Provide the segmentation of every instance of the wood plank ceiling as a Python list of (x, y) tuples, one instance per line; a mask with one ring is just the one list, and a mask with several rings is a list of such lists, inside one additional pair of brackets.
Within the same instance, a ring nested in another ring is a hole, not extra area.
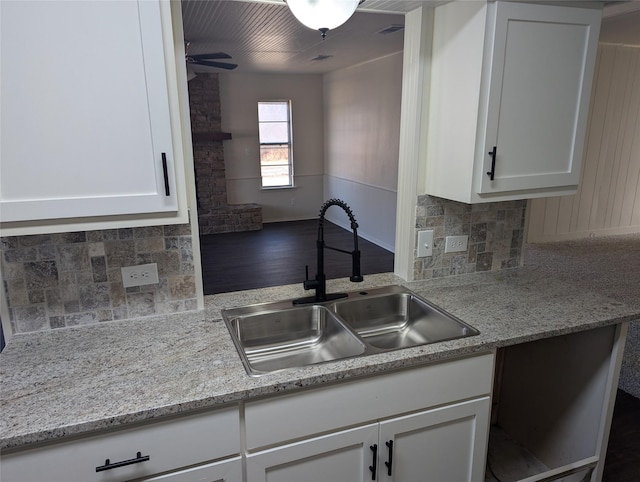
[[(425, 3), (433, 5), (441, 2), (366, 0), (350, 20), (345, 24), (328, 33), (326, 40), (322, 40), (319, 32), (306, 28), (293, 17), (284, 1), (258, 2), (218, 0), (211, 1), (183, 0), (183, 21), (186, 40), (191, 42), (190, 53), (195, 54), (224, 51), (234, 58), (229, 61), (240, 65), (234, 72), (320, 73), (328, 72), (401, 51), (403, 47), (403, 30), (385, 34), (379, 32), (392, 25), (404, 25), (404, 13)], [(195, 71), (219, 72), (219, 70), (196, 66)]]
[[(403, 29), (386, 35), (378, 32), (392, 25), (403, 25), (405, 13), (422, 5), (435, 6), (450, 0), (365, 0), (347, 23), (329, 33), (326, 40), (322, 41), (319, 33), (302, 26), (292, 15), (283, 0), (182, 0), (185, 38), (191, 42), (190, 53), (195, 54), (224, 51), (233, 56), (232, 62), (240, 65), (234, 72), (307, 73), (323, 73), (335, 70), (400, 51), (403, 47)], [(604, 17), (609, 9), (612, 18), (605, 18), (602, 30), (605, 42), (633, 43), (629, 40), (637, 37), (640, 31), (637, 27), (639, 2), (608, 1)], [(220, 72), (216, 68), (198, 67), (195, 71)]]

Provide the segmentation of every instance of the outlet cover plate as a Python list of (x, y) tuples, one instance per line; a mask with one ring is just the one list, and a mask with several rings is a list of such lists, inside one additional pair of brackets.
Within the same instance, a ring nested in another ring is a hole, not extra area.
[(157, 267), (157, 263), (151, 263), (147, 264), (134, 266), (123, 267), (121, 269), (123, 284), (125, 288), (130, 287), (157, 284), (159, 281)]
[(460, 235), (456, 236), (447, 236), (445, 244), (445, 253), (460, 252), (467, 251), (468, 243), (468, 235)]
[(417, 251), (417, 257), (428, 257), (432, 256), (434, 234), (434, 230), (424, 230), (418, 232)]

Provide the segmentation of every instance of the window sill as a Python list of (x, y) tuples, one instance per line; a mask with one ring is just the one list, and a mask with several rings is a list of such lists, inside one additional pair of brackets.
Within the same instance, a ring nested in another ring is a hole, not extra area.
[(261, 190), (264, 191), (285, 190), (293, 190), (297, 189), (297, 186), (275, 186), (271, 187), (261, 187)]

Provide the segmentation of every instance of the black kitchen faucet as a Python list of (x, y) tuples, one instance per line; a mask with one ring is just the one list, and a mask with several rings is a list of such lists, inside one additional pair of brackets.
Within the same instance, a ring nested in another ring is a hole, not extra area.
[[(314, 280), (309, 279), (308, 270), (308, 264), (306, 268), (305, 280), (303, 284), (305, 290), (313, 289), (317, 290), (315, 295), (294, 300), (292, 304), (301, 304), (327, 301), (347, 297), (347, 293), (340, 293), (326, 294), (326, 277), (324, 271), (324, 250), (325, 248), (351, 255), (352, 259), (352, 273), (350, 277), (350, 282), (359, 282), (363, 281), (360, 265), (360, 252), (358, 248), (357, 223), (355, 218), (349, 206), (343, 201), (339, 199), (330, 199), (323, 204), (320, 209), (318, 227), (318, 235), (316, 243), (317, 253), (317, 273)], [(324, 219), (326, 211), (329, 207), (334, 205), (342, 208), (346, 213), (350, 220), (354, 243), (353, 250), (349, 251), (329, 246), (324, 243)]]

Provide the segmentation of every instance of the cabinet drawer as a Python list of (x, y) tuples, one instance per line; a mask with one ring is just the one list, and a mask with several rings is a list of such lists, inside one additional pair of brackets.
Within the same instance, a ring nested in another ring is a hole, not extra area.
[[(9, 482), (63, 481), (68, 482), (113, 482), (138, 478), (239, 453), (240, 449), (239, 434), (239, 414), (237, 406), (205, 414), (194, 415), (68, 442), (64, 442), (2, 456), (2, 463), (0, 467), (0, 479)], [(105, 465), (106, 458), (112, 464), (137, 458), (138, 451), (142, 457), (149, 456), (148, 460), (98, 472), (96, 468)]]
[(440, 363), (334, 385), (247, 403), (245, 411), (247, 447), (251, 449), (397, 415), (404, 413), (490, 394), (493, 376), (493, 353), (482, 355)]
[(144, 479), (144, 482), (242, 482), (242, 458), (238, 456), (233, 458), (194, 467), (179, 471)]

